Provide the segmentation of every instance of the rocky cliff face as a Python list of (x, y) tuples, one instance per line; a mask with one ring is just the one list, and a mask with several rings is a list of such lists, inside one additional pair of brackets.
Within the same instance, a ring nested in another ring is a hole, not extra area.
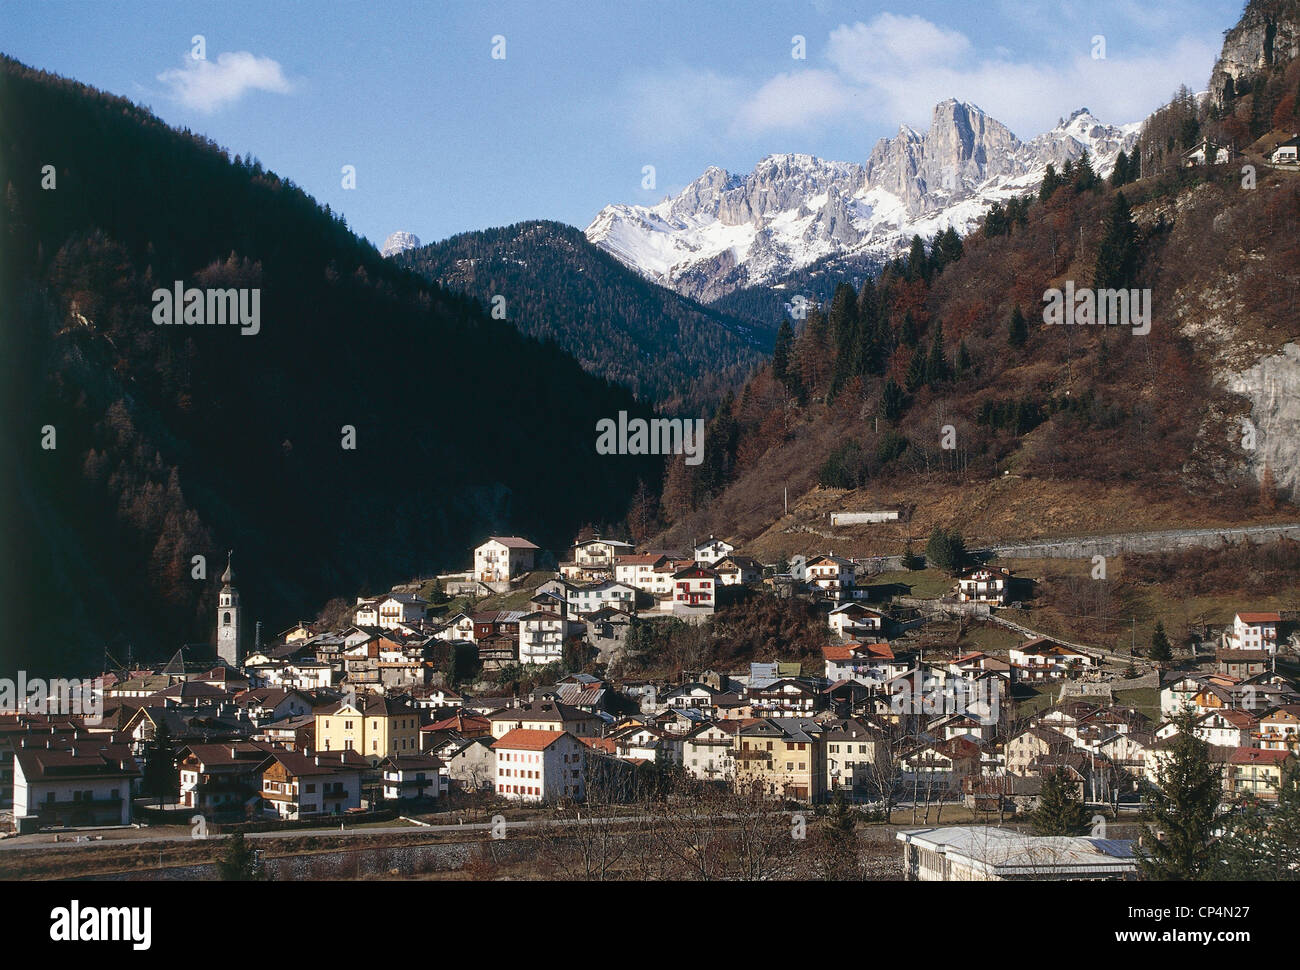
[(1035, 191), (1048, 162), (1060, 166), (1088, 151), (1101, 174), (1109, 172), (1119, 151), (1134, 147), (1138, 125), (1107, 126), (1081, 108), (1054, 129), (1026, 143), (974, 105), (950, 99), (934, 106), (930, 128), (923, 134), (904, 126), (895, 137), (878, 141), (865, 165), (824, 160), (807, 154), (769, 155), (747, 175), (734, 175), (712, 166), (676, 196), (653, 206), (610, 205), (601, 211), (586, 230), (587, 238), (650, 279), (705, 302), (747, 285), (771, 284), (828, 256), (859, 266), (874, 265), (906, 249), (915, 233), (927, 238), (950, 225), (963, 234), (973, 228), (992, 202)]
[(1256, 448), (1247, 454), (1249, 466), (1257, 478), (1262, 477), (1265, 464), (1270, 467), (1276, 487), (1295, 501), (1300, 501), (1300, 344), (1287, 342), (1278, 353), (1263, 357), (1254, 365), (1240, 372), (1228, 372), (1222, 376), (1229, 389), (1245, 397), (1251, 404), (1250, 419), (1256, 430)]
[(1247, 92), (1256, 77), (1300, 55), (1300, 0), (1251, 0), (1237, 25), (1226, 33), (1222, 50), (1211, 75), (1210, 95), (1221, 109), (1230, 106), (1236, 96)]
[(866, 164), (867, 181), (903, 199), (911, 215), (919, 214), (939, 202), (967, 196), (989, 179), (1024, 174), (1034, 160), (1025, 156), (1023, 144), (1009, 129), (974, 106), (950, 99), (935, 106), (929, 130), (923, 136), (908, 127), (901, 128), (898, 137), (879, 141)]

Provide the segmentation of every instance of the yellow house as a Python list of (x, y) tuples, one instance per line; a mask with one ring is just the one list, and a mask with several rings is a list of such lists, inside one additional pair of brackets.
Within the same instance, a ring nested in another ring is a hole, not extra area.
[(782, 797), (807, 802), (822, 802), (826, 795), (826, 777), (821, 726), (814, 721), (798, 718), (763, 718), (744, 724), (736, 734), (732, 743), (735, 753), (735, 779), (738, 790), (747, 790), (756, 784), (773, 797)]
[(1233, 794), (1271, 800), (1277, 798), (1282, 778), (1284, 761), (1291, 755), (1289, 751), (1283, 750), (1240, 747), (1235, 750), (1229, 761), (1229, 789)]
[(420, 752), (419, 713), (405, 698), (390, 698), (374, 694), (365, 694), (350, 703), (346, 700), (315, 713), (316, 745), (319, 752), (355, 751), (364, 756), (373, 767), (386, 758)]

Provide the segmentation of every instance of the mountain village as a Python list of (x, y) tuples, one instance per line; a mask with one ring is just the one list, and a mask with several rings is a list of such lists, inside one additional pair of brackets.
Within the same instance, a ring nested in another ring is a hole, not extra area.
[[(472, 551), (472, 569), (436, 577), (437, 599), (473, 603), (508, 595), (519, 608), (457, 610), (418, 595), (419, 583), (357, 599), (348, 623), (329, 630), (302, 621), (267, 643), (252, 641), (232, 564), (222, 573), (216, 620), (216, 648), (186, 644), (166, 664), (113, 669), (96, 678), (96, 718), (24, 706), (0, 714), (0, 816), (13, 836), (137, 825), (182, 817), (217, 826), (289, 828), (462, 813), (470, 804), (541, 808), (609, 802), (609, 779), (678, 776), (691, 788), (758, 792), (775, 806), (817, 812), (835, 800), (928, 825), (902, 831), (908, 878), (948, 878), (960, 858), (970, 878), (1013, 878), (1015, 854), (988, 835), (1014, 831), (957, 825), (935, 828), (947, 811), (1006, 822), (1033, 811), (1047, 778), (1063, 781), (1084, 804), (1121, 820), (1157, 776), (1185, 710), (1195, 711), (1194, 731), (1207, 745), (1228, 801), (1275, 799), (1284, 759), (1300, 750), (1300, 687), (1276, 671), (1278, 651), (1295, 651), (1295, 617), (1241, 607), (1203, 659), (1166, 671), (1150, 662), (1038, 636), (1009, 619), (1020, 640), (1004, 652), (925, 652), (915, 634), (947, 616), (985, 623), (1018, 612), (1012, 599), (1023, 580), (992, 561), (955, 570), (949, 591), (931, 600), (885, 597), (869, 581), (880, 565), (824, 553), (765, 565), (713, 535), (689, 550), (649, 550), (596, 534), (577, 540), (559, 563), (523, 536), (490, 536)], [(820, 662), (751, 662), (745, 669), (683, 671), (674, 679), (611, 677), (636, 630), (653, 623), (703, 624), (744, 595), (802, 599), (813, 605), (826, 624)], [(1033, 867), (1033, 878), (1131, 878), (1136, 868), (1131, 842), (1077, 837), (1042, 838), (1073, 862)], [(512, 671), (542, 674), (538, 687), (508, 695), (493, 691), (493, 676)], [(1115, 694), (1146, 687), (1159, 705), (1148, 712), (1116, 700)], [(1019, 701), (1028, 688), (1052, 702), (1026, 709)]]

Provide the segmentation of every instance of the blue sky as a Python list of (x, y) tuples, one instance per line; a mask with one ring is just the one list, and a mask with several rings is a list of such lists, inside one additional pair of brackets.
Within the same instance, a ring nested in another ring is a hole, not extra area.
[[(462, 231), (542, 217), (584, 227), (607, 202), (651, 203), (683, 187), (711, 164), (742, 173), (769, 152), (805, 152), (837, 160), (864, 161), (876, 140), (906, 123), (924, 130), (934, 103), (951, 95), (977, 104), (1027, 139), (1084, 105), (1105, 122), (1134, 122), (1164, 102), (1180, 82), (1202, 90), (1226, 29), (1237, 21), (1242, 0), (1050, 2), (1015, 0), (963, 3), (734, 2), (635, 0), (602, 3), (536, 2), (289, 3), (33, 2), (6, 0), (0, 8), (0, 50), (27, 63), (147, 104), (168, 123), (204, 133), (236, 154), (252, 154), (346, 216), (352, 228), (378, 243), (392, 230), (411, 230), (427, 243)], [(356, 189), (342, 187), (344, 165), (356, 166)], [(505, 37), (505, 59), (492, 58), (493, 37)], [(806, 58), (793, 58), (795, 34), (806, 38)], [(641, 187), (645, 165), (655, 166), (655, 188)], [(204, 37), (204, 59), (192, 57), (194, 35)], [(1097, 35), (1105, 37), (1105, 58), (1093, 57)]]

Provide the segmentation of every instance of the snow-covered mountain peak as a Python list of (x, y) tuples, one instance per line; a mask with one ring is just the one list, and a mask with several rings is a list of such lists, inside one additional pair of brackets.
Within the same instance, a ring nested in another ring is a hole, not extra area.
[(774, 283), (825, 257), (851, 257), (861, 263), (879, 262), (907, 249), (914, 234), (927, 238), (951, 225), (963, 233), (972, 229), (992, 202), (1035, 191), (1049, 162), (1059, 167), (1088, 151), (1099, 174), (1109, 172), (1119, 151), (1135, 145), (1139, 125), (1107, 126), (1082, 107), (1051, 130), (1025, 142), (977, 106), (951, 97), (934, 105), (930, 126), (923, 134), (904, 124), (895, 138), (881, 138), (864, 164), (827, 160), (804, 152), (765, 155), (748, 174), (738, 175), (712, 165), (677, 195), (654, 206), (612, 205), (600, 211), (585, 232), (589, 239), (647, 277), (700, 300), (711, 300), (744, 286)]

